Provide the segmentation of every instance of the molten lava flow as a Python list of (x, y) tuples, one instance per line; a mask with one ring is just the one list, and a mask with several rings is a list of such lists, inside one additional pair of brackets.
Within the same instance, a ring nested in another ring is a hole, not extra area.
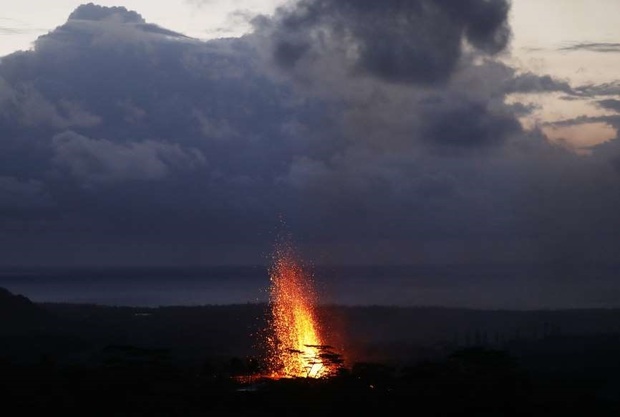
[(267, 340), (269, 352), (269, 363), (273, 377), (309, 377), (318, 378), (333, 375), (339, 362), (332, 360), (338, 356), (328, 351), (330, 347), (323, 344), (320, 333), (319, 325), (314, 310), (316, 297), (312, 287), (310, 277), (296, 260), (293, 251), (287, 246), (277, 248), (270, 272), (271, 287), (270, 294), (271, 313), (270, 334)]

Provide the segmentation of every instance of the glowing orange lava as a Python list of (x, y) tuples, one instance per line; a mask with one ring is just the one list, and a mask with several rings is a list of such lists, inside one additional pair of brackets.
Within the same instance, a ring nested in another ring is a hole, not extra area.
[(324, 344), (315, 312), (316, 298), (310, 275), (305, 271), (297, 260), (290, 246), (284, 245), (276, 250), (273, 264), (270, 270), (270, 294), (271, 316), (269, 334), (267, 338), (269, 354), (268, 360), (273, 378), (302, 377), (320, 378), (332, 375), (337, 371), (339, 356), (330, 351), (331, 347)]

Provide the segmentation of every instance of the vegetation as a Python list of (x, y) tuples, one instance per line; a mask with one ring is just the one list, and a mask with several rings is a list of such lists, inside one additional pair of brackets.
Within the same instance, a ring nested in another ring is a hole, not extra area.
[(235, 358), (219, 364), (207, 361), (199, 370), (174, 366), (164, 351), (115, 346), (108, 349), (106, 358), (98, 365), (75, 365), (60, 367), (49, 357), (41, 357), (37, 364), (23, 365), (1, 362), (3, 407), (8, 410), (19, 410), (23, 413), (53, 413), (58, 415), (125, 416), (258, 416), (294, 415), (301, 416), (350, 414), (371, 415), (466, 416), (617, 416), (620, 409), (620, 400), (601, 396), (599, 381), (559, 381), (552, 378), (533, 378), (508, 352), (478, 348), (470, 348), (457, 351), (442, 360), (420, 363), (400, 368), (377, 363), (358, 363), (337, 375), (322, 379), (303, 378), (272, 380), (260, 377), (259, 369), (252, 360)]
[[(620, 333), (614, 330), (620, 316), (616, 311), (565, 313), (581, 326), (593, 318), (605, 318), (607, 331), (571, 332), (564, 315), (533, 313), (524, 321), (543, 331), (517, 333), (505, 326), (504, 338), (492, 336), (507, 312), (469, 312), (476, 321), (465, 322), (461, 314), (458, 328), (465, 330), (456, 338), (450, 329), (441, 340), (429, 336), (423, 344), (413, 318), (428, 326), (426, 335), (432, 334), (431, 323), (441, 327), (454, 318), (449, 311), (381, 308), (328, 308), (324, 313), (335, 319), (331, 323), (332, 334), (345, 333), (350, 343), (318, 347), (321, 358), (338, 365), (338, 371), (323, 379), (299, 378), (273, 380), (266, 377), (256, 337), (263, 325), (264, 305), (213, 306), (148, 309), (59, 304), (35, 304), (2, 292), (1, 306), (5, 319), (0, 325), (0, 396), (6, 416), (12, 411), (70, 416), (324, 416), (328, 415), (503, 416), (620, 416), (620, 361), (616, 360), (620, 345)], [(511, 316), (510, 320), (521, 329), (526, 327)], [(369, 320), (379, 328), (366, 327)]]

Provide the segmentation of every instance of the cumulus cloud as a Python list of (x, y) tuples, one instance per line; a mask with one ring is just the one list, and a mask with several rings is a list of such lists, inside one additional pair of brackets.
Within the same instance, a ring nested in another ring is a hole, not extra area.
[(471, 146), (475, 147), (486, 146), (500, 143), (511, 133), (520, 132), (520, 126), (513, 115), (507, 114), (493, 114), (487, 103), (462, 101), (447, 104), (438, 115), (430, 109), (426, 110), (432, 112), (432, 122), (426, 127), (427, 131), (423, 133), (423, 137), (441, 145), (454, 146)]
[(383, 2), (338, 0), (302, 0), (280, 7), (273, 18), (255, 18), (255, 26), (268, 40), (274, 61), (281, 69), (302, 73), (309, 67), (324, 69), (325, 60), (336, 60), (352, 74), (359, 73), (376, 77), (389, 82), (402, 83), (432, 84), (445, 82), (456, 68), (463, 51), (463, 41), (485, 54), (496, 54), (503, 50), (510, 40), (510, 30), (507, 20), (510, 3), (504, 0), (433, 1), (429, 0), (409, 1), (392, 0)]
[(508, 47), (510, 32), (507, 20), (509, 3), (504, 1), (437, 2), (424, 0), (412, 2), (392, 1), (379, 3), (350, 1), (305, 1), (289, 2), (270, 17), (262, 16), (254, 20), (256, 31), (250, 39), (265, 59), (267, 68), (291, 81), (301, 95), (335, 102), (342, 114), (336, 129), (355, 145), (390, 151), (411, 147), (432, 152), (457, 152), (490, 148), (503, 143), (520, 130), (514, 109), (504, 103), (505, 95), (518, 90), (548, 88), (556, 81), (532, 74), (517, 75), (515, 70), (492, 58)]
[[(617, 146), (596, 147), (589, 157), (578, 156), (547, 141), (541, 131), (524, 132), (517, 120), (529, 108), (506, 104), (507, 94), (558, 91), (577, 96), (613, 94), (615, 84), (574, 88), (550, 76), (519, 72), (496, 59), (509, 42), (507, 1), (406, 1), (301, 0), (254, 21), (255, 32), (239, 38), (200, 42), (149, 25), (137, 12), (85, 4), (76, 10), (65, 24), (38, 39), (33, 50), (9, 55), (0, 61), (0, 228), (0, 247), (25, 249), (41, 262), (71, 262), (77, 247), (83, 262), (100, 263), (135, 260), (168, 263), (218, 262), (225, 248), (227, 261), (262, 263), (283, 217), (301, 243), (332, 262), (513, 262), (558, 259), (562, 253), (574, 260), (608, 256), (604, 246), (617, 243), (605, 226), (616, 226), (618, 185)], [(397, 242), (389, 253), (375, 251), (381, 241)], [(566, 236), (591, 235), (587, 245)], [(601, 106), (613, 107), (616, 103), (601, 99)]]
[(184, 35), (146, 22), (140, 14), (134, 11), (128, 10), (124, 7), (106, 7), (90, 3), (79, 6), (69, 16), (68, 21), (61, 30), (54, 34), (60, 36), (73, 29), (79, 30), (81, 24), (89, 21), (96, 22), (105, 22), (118, 24), (117, 30), (127, 31), (133, 28), (145, 33), (156, 34), (173, 37), (188, 38)]
[(193, 149), (184, 150), (177, 144), (169, 144), (153, 141), (135, 142), (127, 144), (117, 144), (105, 139), (93, 139), (68, 131), (57, 135), (52, 138), (52, 145), (54, 152), (52, 164), (61, 169), (67, 170), (69, 174), (86, 183), (95, 182), (112, 182), (132, 180), (154, 180), (161, 179), (169, 175), (172, 169), (188, 168), (205, 163), (205, 159), (200, 151)]

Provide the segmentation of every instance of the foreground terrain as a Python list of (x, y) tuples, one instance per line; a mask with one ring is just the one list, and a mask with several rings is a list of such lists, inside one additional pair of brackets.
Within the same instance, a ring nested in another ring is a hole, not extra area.
[(102, 416), (307, 415), (331, 415), (347, 413), (373, 415), (467, 416), (471, 415), (620, 416), (620, 331), (620, 312), (616, 310), (579, 310), (523, 312), (420, 308), (322, 306), (322, 320), (335, 347), (346, 360), (338, 375), (329, 379), (265, 379), (261, 356), (261, 331), (265, 325), (267, 306), (258, 304), (193, 307), (137, 308), (63, 304), (36, 304), (25, 298), (1, 290), (0, 393), (4, 410)]

